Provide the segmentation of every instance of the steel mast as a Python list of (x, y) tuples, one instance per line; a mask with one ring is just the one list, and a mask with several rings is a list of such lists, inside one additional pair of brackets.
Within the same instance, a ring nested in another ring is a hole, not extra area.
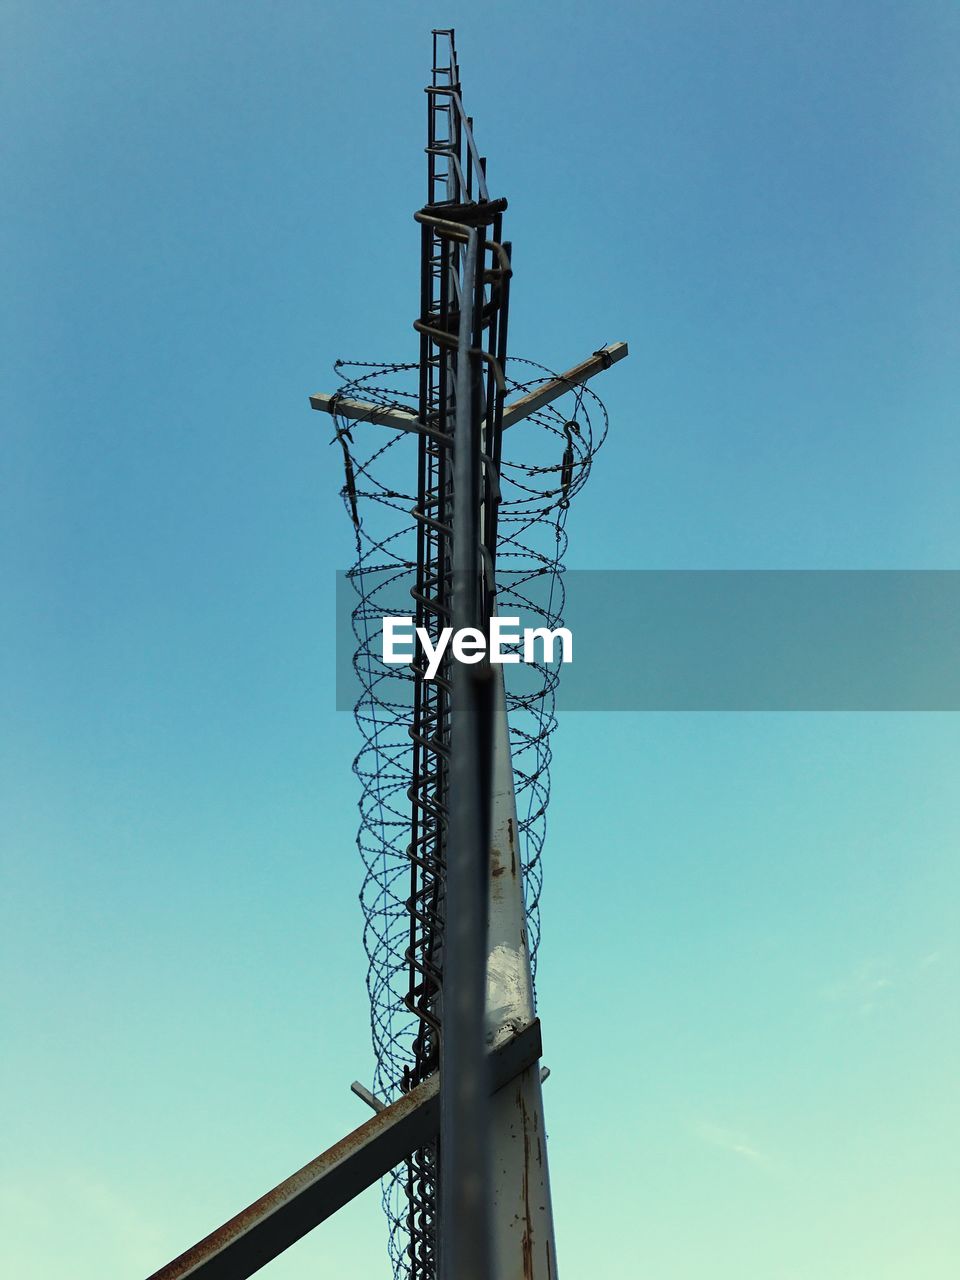
[[(396, 1100), (388, 1105), (357, 1084), (353, 1088), (376, 1112), (371, 1119), (159, 1271), (149, 1280), (244, 1280), (387, 1172), (405, 1166), (409, 1280), (557, 1280), (557, 1264), (543, 1111), (540, 1024), (536, 1018), (511, 745), (502, 668), (453, 662), (448, 658), (431, 681), (421, 660), (414, 660), (411, 741), (408, 930), (405, 1003), (418, 1025)], [(417, 455), (415, 582), (412, 591), (416, 621), (435, 639), (444, 626), (487, 628), (495, 608), (503, 432), (627, 355), (626, 343), (615, 343), (510, 402), (506, 377), (511, 248), (502, 238), (506, 199), (490, 197), (486, 174), (464, 107), (453, 30), (433, 31), (433, 68), (427, 95), (427, 202), (415, 216), (421, 228), (418, 411), (334, 395), (311, 395), (312, 408), (416, 435)], [(346, 446), (347, 492), (358, 528), (353, 474)]]

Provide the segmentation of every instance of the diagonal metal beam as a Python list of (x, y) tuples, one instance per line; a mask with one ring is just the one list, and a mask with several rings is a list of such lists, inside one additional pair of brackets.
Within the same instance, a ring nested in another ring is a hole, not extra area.
[[(412, 1151), (434, 1140), (439, 1128), (439, 1077), (436, 1073), (418, 1087), (384, 1109), (177, 1258), (151, 1275), (147, 1280), (245, 1280), (402, 1161)], [(539, 1059), (541, 1052), (540, 1022), (536, 1020), (490, 1054), (492, 1091), (502, 1088)]]
[(575, 386), (580, 385), (628, 355), (628, 343), (618, 342), (605, 347), (563, 374), (517, 400), (504, 406), (503, 423), (504, 429), (552, 402)]
[[(605, 347), (529, 394), (505, 405), (502, 424), (505, 428), (523, 419), (552, 402), (575, 386), (580, 385), (628, 355), (628, 343), (618, 342)], [(419, 427), (416, 415), (408, 410), (359, 400), (320, 393), (309, 396), (312, 409), (332, 414), (336, 411), (345, 417), (415, 432)]]

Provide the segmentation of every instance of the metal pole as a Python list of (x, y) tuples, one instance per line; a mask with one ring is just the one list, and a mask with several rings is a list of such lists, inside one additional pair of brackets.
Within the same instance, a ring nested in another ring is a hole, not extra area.
[[(557, 1280), (558, 1273), (539, 1062), (492, 1095), (490, 1107), (492, 1190), (492, 1242), (493, 1274), (497, 1280)], [(494, 1047), (508, 1043), (517, 1030), (534, 1018), (534, 1001), (524, 905), (521, 855), (503, 673), (499, 666), (494, 675), (492, 818), (490, 835), (488, 956), (487, 963), (487, 1042)]]
[[(450, 796), (444, 918), (444, 972), (442, 985), (440, 1171), (440, 1273), (444, 1280), (491, 1280), (490, 1240), (489, 1086), (484, 1023), (486, 980), (491, 701), (490, 667), (486, 661), (470, 665), (455, 660), (452, 664)], [(469, 235), (463, 268), (457, 368), (454, 438), (452, 624), (455, 630), (480, 627), (479, 480), (480, 372), (475, 350), (480, 239), (475, 229)]]

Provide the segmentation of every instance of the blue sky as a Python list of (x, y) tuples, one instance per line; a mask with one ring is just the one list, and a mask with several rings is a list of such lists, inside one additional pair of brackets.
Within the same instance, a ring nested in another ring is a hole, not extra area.
[[(505, 5), (5, 3), (2, 20), (3, 292), (3, 829), (0, 1271), (25, 1280), (143, 1276), (365, 1117), (347, 1085), (369, 1074), (350, 716), (333, 711), (333, 574), (351, 555), (338, 456), (306, 396), (332, 387), (334, 358), (412, 359), (430, 26), (456, 25), (467, 103), (514, 241), (513, 351), (564, 368), (606, 341), (628, 339), (632, 356), (602, 379), (613, 430), (571, 518), (571, 565), (580, 568), (958, 568), (958, 10), (950, 3)], [(960, 1257), (957, 1228), (958, 722), (954, 715), (567, 714), (556, 736), (539, 982), (559, 1255), (565, 1274), (767, 1280), (947, 1280)], [(385, 1276), (385, 1240), (373, 1192), (264, 1273), (297, 1280), (330, 1270)]]

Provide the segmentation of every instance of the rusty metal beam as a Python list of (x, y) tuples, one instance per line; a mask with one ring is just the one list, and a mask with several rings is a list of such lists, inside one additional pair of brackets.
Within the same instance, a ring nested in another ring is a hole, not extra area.
[[(523, 419), (552, 402), (575, 386), (580, 385), (628, 355), (628, 345), (623, 341), (605, 347), (556, 378), (504, 407), (503, 424), (505, 428)], [(415, 413), (400, 408), (384, 406), (369, 402), (319, 393), (309, 396), (312, 409), (332, 414), (336, 411), (345, 417), (409, 431), (421, 430)]]
[[(151, 1275), (147, 1280), (245, 1280), (402, 1161), (412, 1151), (434, 1140), (439, 1129), (439, 1078), (436, 1073), (418, 1087), (384, 1109), (177, 1258)], [(490, 1052), (492, 1090), (503, 1088), (539, 1059), (541, 1052), (540, 1023), (535, 1019), (514, 1037)]]

